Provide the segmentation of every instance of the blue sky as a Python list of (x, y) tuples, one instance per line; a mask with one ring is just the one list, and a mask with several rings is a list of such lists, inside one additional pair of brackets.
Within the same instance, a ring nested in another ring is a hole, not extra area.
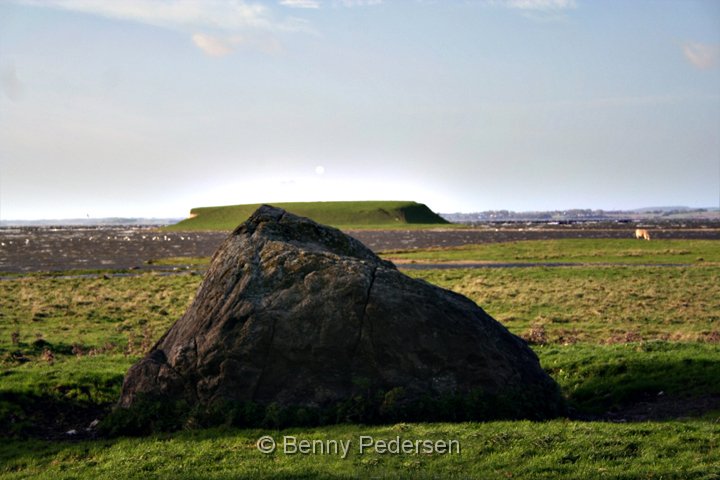
[(193, 206), (284, 201), (403, 199), (422, 201), (439, 212), (584, 208), (620, 209), (662, 205), (717, 206), (720, 199), (720, 1), (469, 0), (465, 1), (287, 0), (270, 2), (169, 0), (7, 0), (0, 2), (0, 219), (124, 216), (184, 216)]

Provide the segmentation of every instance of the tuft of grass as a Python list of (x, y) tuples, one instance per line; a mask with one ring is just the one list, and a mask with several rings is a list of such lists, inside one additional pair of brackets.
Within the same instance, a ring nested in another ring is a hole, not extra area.
[[(274, 203), (273, 205), (300, 216), (307, 217), (320, 223), (340, 228), (406, 228), (411, 225), (417, 228), (432, 226), (446, 225), (450, 223), (430, 210), (426, 205), (408, 201), (358, 201), (356, 202), (314, 202)], [(232, 230), (247, 219), (261, 204), (238, 205), (195, 208), (191, 210), (191, 217), (166, 228), (174, 231), (195, 230)]]

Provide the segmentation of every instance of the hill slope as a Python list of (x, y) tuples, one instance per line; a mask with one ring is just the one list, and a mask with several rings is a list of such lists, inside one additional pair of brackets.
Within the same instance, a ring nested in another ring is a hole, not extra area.
[[(450, 223), (431, 210), (425, 205), (410, 201), (359, 201), (355, 202), (314, 202), (274, 203), (273, 205), (298, 215), (310, 218), (322, 224), (345, 228), (369, 228), (374, 227), (383, 228), (404, 227), (424, 225), (441, 225)], [(240, 205), (196, 208), (191, 210), (191, 217), (167, 228), (171, 230), (232, 230), (249, 217), (261, 204)]]

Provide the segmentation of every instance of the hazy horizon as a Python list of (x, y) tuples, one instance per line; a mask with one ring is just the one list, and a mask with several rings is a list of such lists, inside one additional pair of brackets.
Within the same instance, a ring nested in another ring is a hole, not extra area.
[(177, 1), (8, 0), (0, 4), (0, 220), (130, 217), (182, 218), (194, 207), (267, 202), (407, 199), (425, 203), (435, 212), (538, 211), (573, 209), (631, 210), (656, 205), (682, 205), (691, 208), (717, 208), (720, 201), (720, 1), (469, 0), (444, 2), (371, 0)]
[[(614, 213), (618, 212), (631, 214), (635, 214), (661, 211), (666, 210), (674, 210), (681, 211), (686, 209), (690, 212), (695, 212), (698, 210), (704, 210), (714, 213), (720, 213), (720, 207), (698, 207), (676, 206), (651, 206), (627, 209), (616, 209), (612, 210), (585, 208), (570, 208), (551, 210), (525, 210), (517, 211), (505, 209), (501, 209), (470, 211), (455, 211), (453, 212), (433, 211), (441, 215), (467, 215), (501, 211), (507, 211), (514, 214), (537, 214), (563, 212), (585, 211), (589, 210), (595, 212)], [(102, 221), (129, 220), (147, 222), (151, 220), (170, 221), (177, 221), (185, 219), (189, 217), (189, 211), (184, 215), (177, 216), (159, 217), (129, 216), (127, 215), (103, 217), (65, 217), (27, 218), (7, 219), (0, 217), (0, 224), (30, 224), (33, 222), (43, 222), (66, 221), (81, 224), (92, 224), (93, 221)], [(271, 205), (278, 202), (263, 202)], [(211, 207), (219, 205), (207, 205)]]

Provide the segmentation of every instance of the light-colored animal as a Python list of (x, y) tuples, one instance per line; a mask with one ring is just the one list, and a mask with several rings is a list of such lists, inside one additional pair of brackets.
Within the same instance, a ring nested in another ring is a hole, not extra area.
[(650, 240), (650, 235), (647, 229), (636, 229), (635, 232), (635, 238), (638, 239)]

